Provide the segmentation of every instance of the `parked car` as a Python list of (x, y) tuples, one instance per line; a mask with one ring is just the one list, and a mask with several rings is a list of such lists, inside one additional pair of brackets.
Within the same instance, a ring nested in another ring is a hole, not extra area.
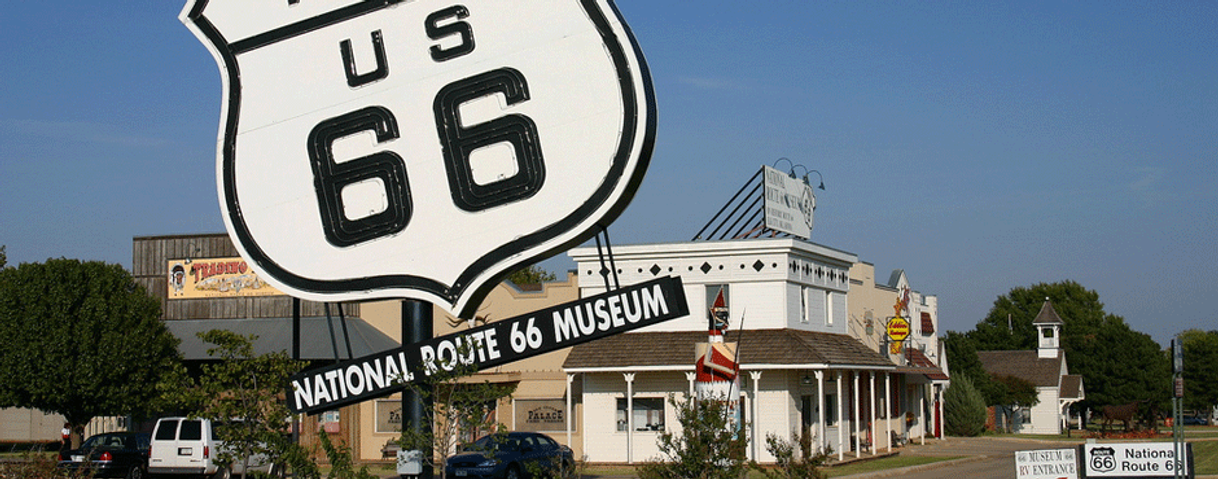
[(568, 477), (574, 469), (573, 453), (569, 447), (559, 444), (553, 439), (543, 434), (527, 432), (511, 432), (489, 435), (460, 448), (461, 453), (448, 458), (446, 465), (446, 477), (492, 478), (517, 479), (532, 476), (534, 472), (544, 472), (544, 476)]
[[(233, 464), (231, 468), (225, 467), (217, 461), (219, 453), (225, 446), (223, 441), (217, 438), (212, 422), (206, 419), (193, 419), (180, 417), (159, 418), (152, 435), (148, 472), (153, 475), (177, 475), (204, 476), (216, 479), (227, 479), (234, 475), (244, 475), (245, 471), (241, 463)], [(250, 458), (249, 469), (273, 475), (277, 472), (274, 465), (264, 456), (256, 455)]]
[(1195, 415), (1197, 416), (1183, 416), (1181, 423), (1183, 425), (1208, 425), (1209, 423), (1208, 419), (1203, 416)]
[(144, 433), (124, 432), (113, 432), (95, 435), (86, 439), (78, 449), (62, 450), (59, 457), (59, 467), (72, 470), (86, 469), (92, 477), (116, 477), (130, 479), (141, 479), (147, 471), (150, 445), (150, 436)]

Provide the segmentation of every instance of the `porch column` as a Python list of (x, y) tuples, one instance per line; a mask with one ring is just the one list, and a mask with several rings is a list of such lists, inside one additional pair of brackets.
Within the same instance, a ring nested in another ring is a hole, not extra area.
[(891, 373), (885, 372), (885, 405), (886, 409), (885, 414), (887, 418), (885, 422), (886, 437), (888, 440), (887, 451), (891, 453), (892, 447), (892, 427), (891, 423), (893, 407), (893, 398), (891, 394)]
[(936, 431), (940, 433), (936, 437), (942, 439), (942, 429), (943, 431), (942, 423), (944, 415), (942, 396), (943, 387), (939, 386), (935, 396), (938, 413), (936, 416)]
[(695, 386), (696, 372), (686, 372), (685, 375), (689, 384), (689, 393), (687, 398), (692, 400), (695, 396)]
[(844, 380), (839, 370), (834, 372), (836, 386), (837, 412), (838, 424), (837, 422), (838, 448), (838, 461), (844, 460), (844, 447), (845, 447), (843, 430), (844, 426), (842, 423), (845, 417), (843, 413), (845, 401), (842, 391), (842, 384)]
[(633, 455), (632, 457), (634, 424), (633, 419), (633, 382), (635, 378), (635, 373), (622, 373), (627, 384), (626, 401), (627, 399), (627, 464), (633, 463)]
[(752, 429), (750, 438), (752, 458), (755, 462), (758, 458), (758, 423), (759, 421), (757, 413), (759, 410), (758, 406), (759, 388), (759, 381), (762, 375), (762, 371), (749, 371), (752, 384), (751, 417), (752, 417), (751, 426)]
[(818, 417), (817, 426), (817, 439), (819, 444), (819, 448), (822, 452), (828, 443), (825, 434), (826, 425), (824, 397), (824, 371), (818, 370), (815, 373), (817, 380), (817, 396), (818, 400), (817, 407), (817, 413)]
[(568, 448), (572, 445), (572, 424), (574, 413), (573, 409), (572, 384), (574, 378), (574, 374), (566, 374), (566, 435)]
[(860, 384), (860, 377), (858, 371), (852, 373), (853, 377), (852, 403), (851, 410), (854, 417), (852, 424), (854, 434), (854, 445), (856, 453), (856, 458), (861, 456), (862, 452), (861, 447), (861, 431), (859, 425), (861, 421), (861, 404), (859, 388)]
[(869, 428), (870, 442), (871, 452), (873, 456), (877, 454), (877, 446), (879, 442), (879, 438), (877, 432), (877, 423), (876, 404), (877, 402), (876, 371), (869, 371), (869, 393), (870, 397), (869, 406), (870, 415)]
[(922, 432), (920, 439), (920, 444), (924, 445), (927, 432), (927, 424), (925, 420), (926, 396), (927, 386), (923, 386), (919, 388), (919, 423), (921, 424)]

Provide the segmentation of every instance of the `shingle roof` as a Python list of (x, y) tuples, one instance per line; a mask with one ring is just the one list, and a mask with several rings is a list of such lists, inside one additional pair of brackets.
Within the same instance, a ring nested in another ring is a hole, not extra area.
[(1062, 377), (1062, 381), (1060, 395), (1061, 399), (1081, 399), (1084, 397), (1082, 380), (1082, 375), (1066, 375)]
[(1033, 324), (1054, 324), (1063, 325), (1064, 321), (1061, 319), (1052, 306), (1050, 301), (1046, 297), (1046, 299), (1040, 311), (1032, 323)]
[[(784, 329), (731, 331), (725, 335), (725, 342), (738, 342), (740, 350), (738, 361), (744, 368), (754, 365), (795, 365), (818, 364), (873, 367), (895, 367), (885, 357), (870, 349), (852, 337), (845, 335)], [(707, 341), (707, 333), (699, 331), (657, 332), (620, 334), (573, 347), (563, 365), (563, 369), (592, 368), (620, 368), (666, 366), (676, 366), (693, 368), (695, 343)]]
[(991, 374), (1015, 376), (1029, 381), (1038, 387), (1058, 387), (1061, 378), (1062, 364), (1065, 355), (1060, 354), (1055, 358), (1039, 358), (1036, 350), (1021, 350), (1019, 351), (981, 351), (977, 353), (984, 369)]
[[(348, 358), (347, 343), (351, 345), (351, 357), (359, 357), (397, 348), (400, 344), (360, 318), (345, 318), (348, 327), (343, 328), (338, 318), (301, 317), (301, 358), (306, 360), (337, 359), (333, 348), (337, 345), (339, 360)], [(258, 337), (253, 343), (255, 354), (261, 354), (291, 350), (292, 332), (292, 320), (288, 318), (252, 318), (248, 319), (224, 319), (170, 320), (164, 322), (170, 332), (181, 340), (178, 349), (186, 360), (205, 360), (214, 359), (207, 352), (213, 345), (205, 343), (198, 337), (198, 333), (214, 329), (224, 329), (244, 335), (254, 335)], [(349, 333), (350, 337), (343, 337), (344, 331)]]

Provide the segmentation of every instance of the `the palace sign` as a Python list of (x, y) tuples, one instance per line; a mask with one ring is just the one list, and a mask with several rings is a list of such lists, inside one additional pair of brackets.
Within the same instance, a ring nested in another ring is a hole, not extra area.
[(643, 179), (655, 139), (655, 104), (647, 68), (632, 35), (610, 0), (331, 0), (191, 0), (182, 13), (182, 20), (212, 52), (220, 68), (224, 92), (217, 158), (218, 185), (226, 227), (240, 253), (278, 290), (317, 302), (411, 297), (437, 303), (465, 318), (498, 279), (514, 269), (585, 241), (620, 214)]
[(453, 371), (463, 364), (478, 370), (489, 368), (688, 315), (688, 307), (680, 277), (665, 277), (492, 323), (353, 360), (300, 373), (292, 377), (286, 391), (289, 407), (294, 412), (316, 413), (401, 391), (403, 384), (422, 380), (440, 370)]

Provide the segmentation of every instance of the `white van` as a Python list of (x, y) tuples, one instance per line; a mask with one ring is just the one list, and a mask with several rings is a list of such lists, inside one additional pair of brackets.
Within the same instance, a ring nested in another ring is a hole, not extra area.
[[(233, 464), (232, 469), (226, 468), (217, 463), (219, 449), (223, 447), (223, 442), (216, 440), (211, 421), (206, 419), (194, 419), (182, 417), (167, 417), (158, 420), (152, 436), (151, 451), (148, 467), (149, 475), (180, 475), (205, 476), (217, 479), (229, 479), (233, 474), (244, 475), (243, 465), (239, 463)], [(274, 474), (276, 467), (263, 456), (258, 455), (250, 458), (250, 470)]]

